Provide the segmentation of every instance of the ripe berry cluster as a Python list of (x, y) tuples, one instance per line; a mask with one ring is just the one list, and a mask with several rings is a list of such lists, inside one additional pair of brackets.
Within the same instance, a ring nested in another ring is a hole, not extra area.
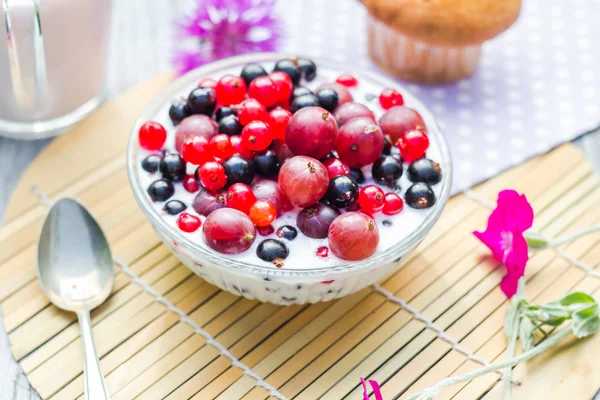
[[(270, 73), (258, 64), (245, 65), (239, 76), (226, 75), (218, 80), (204, 79), (184, 98), (175, 100), (168, 111), (175, 130), (174, 150), (150, 155), (142, 161), (142, 168), (150, 173), (160, 172), (161, 178), (149, 185), (147, 192), (154, 202), (168, 201), (175, 193), (174, 184), (181, 183), (184, 189), (197, 195), (191, 205), (197, 215), (185, 212), (187, 205), (178, 200), (169, 200), (164, 206), (165, 213), (177, 216), (177, 224), (181, 231), (191, 233), (202, 227), (203, 238), (208, 246), (221, 253), (232, 254), (243, 252), (252, 245), (258, 233), (264, 236), (275, 234), (277, 238), (266, 239), (257, 247), (257, 257), (281, 267), (290, 253), (285, 241), (295, 240), (298, 230), (310, 238), (328, 239), (329, 246), (318, 250), (318, 257), (328, 257), (329, 249), (340, 258), (353, 261), (372, 256), (379, 242), (379, 234), (373, 215), (380, 212), (388, 216), (402, 212), (405, 200), (411, 208), (429, 208), (435, 203), (435, 195), (430, 186), (442, 180), (439, 165), (425, 157), (429, 142), (424, 122), (416, 111), (405, 106), (402, 95), (394, 88), (381, 91), (379, 102), (385, 112), (379, 121), (367, 106), (354, 101), (350, 89), (360, 84), (353, 75), (341, 75), (332, 83), (321, 84), (314, 92), (299, 83), (312, 81), (316, 77), (317, 67), (311, 60), (299, 58), (280, 60)], [(157, 122), (147, 122), (140, 127), (138, 136), (140, 147), (156, 153), (162, 150), (168, 134), (166, 128)], [(279, 215), (299, 207), (296, 227), (285, 225), (276, 230), (271, 225)], [(414, 184), (407, 189), (403, 199), (397, 192), (397, 182), (404, 173), (403, 163), (408, 163), (407, 175)], [(374, 184), (364, 185), (364, 168), (370, 168)], [(187, 174), (189, 165), (196, 167), (192, 175)], [(382, 187), (391, 189), (386, 194)]]

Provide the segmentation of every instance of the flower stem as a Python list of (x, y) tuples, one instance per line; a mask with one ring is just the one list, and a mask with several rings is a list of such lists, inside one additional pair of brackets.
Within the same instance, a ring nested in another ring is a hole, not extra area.
[(600, 225), (597, 225), (590, 227), (570, 235), (563, 236), (549, 241), (549, 247), (557, 247), (565, 244), (580, 237), (596, 232), (600, 231)]
[[(503, 370), (503, 384), (504, 400), (510, 400), (511, 396), (512, 374), (512, 367), (508, 367)], [(514, 356), (516, 345), (517, 340), (518, 324), (515, 324), (511, 337), (510, 336), (507, 351), (507, 359), (511, 359)]]
[[(522, 362), (530, 359), (545, 351), (558, 343), (568, 336), (572, 331), (570, 327), (568, 327), (553, 335), (543, 342), (529, 351), (525, 352), (518, 356), (504, 361), (491, 364), (460, 376), (450, 377), (438, 382), (438, 383), (422, 392), (435, 393), (439, 393), (442, 389), (461, 382), (469, 381), (479, 376), (495, 371), (509, 367), (512, 367)], [(407, 400), (415, 400), (423, 397), (421, 392), (408, 398)]]
[[(503, 396), (504, 400), (510, 400), (511, 396), (512, 374), (512, 367), (507, 367), (502, 371), (503, 387)], [(514, 324), (512, 331), (510, 334), (507, 350), (507, 354), (506, 358), (510, 359), (514, 357), (520, 322), (520, 318), (518, 318), (516, 324)], [(511, 301), (520, 303), (524, 297), (525, 285), (525, 278), (521, 277), (519, 280), (518, 288), (514, 298)]]

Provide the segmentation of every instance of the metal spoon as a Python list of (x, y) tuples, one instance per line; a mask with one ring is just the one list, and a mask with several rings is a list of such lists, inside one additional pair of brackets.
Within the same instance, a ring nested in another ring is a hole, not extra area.
[(110, 293), (114, 280), (113, 261), (107, 240), (95, 219), (80, 203), (70, 198), (63, 198), (55, 203), (47, 215), (40, 235), (38, 253), (38, 276), (42, 288), (52, 303), (62, 309), (76, 313), (80, 326), (84, 352), (85, 399), (90, 400), (109, 399), (93, 340), (90, 317), (90, 311), (104, 302)]

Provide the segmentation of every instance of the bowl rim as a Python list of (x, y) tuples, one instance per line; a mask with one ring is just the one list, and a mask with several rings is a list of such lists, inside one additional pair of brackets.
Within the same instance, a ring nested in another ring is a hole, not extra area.
[[(155, 229), (159, 228), (172, 240), (202, 261), (207, 260), (222, 267), (239, 272), (265, 275), (271, 277), (318, 277), (349, 273), (376, 267), (399, 257), (418, 245), (439, 218), (450, 197), (452, 178), (452, 165), (450, 151), (442, 130), (431, 112), (417, 97), (413, 95), (401, 84), (383, 75), (348, 66), (342, 63), (324, 58), (279, 52), (275, 53), (255, 53), (232, 57), (207, 64), (189, 72), (177, 79), (157, 95), (152, 100), (136, 120), (132, 129), (127, 149), (127, 172), (130, 186), (138, 204)], [(443, 168), (440, 195), (431, 211), (424, 221), (404, 239), (384, 251), (361, 261), (344, 263), (337, 265), (318, 268), (292, 269), (280, 269), (274, 266), (247, 263), (232, 259), (206, 248), (201, 247), (163, 220), (153, 207), (151, 201), (142, 187), (137, 175), (139, 171), (136, 167), (136, 156), (138, 148), (137, 133), (142, 124), (152, 119), (159, 109), (174, 98), (180, 91), (203, 78), (220, 70), (250, 63), (272, 62), (284, 58), (296, 58), (309, 58), (319, 65), (323, 65), (368, 79), (383, 86), (399, 89), (412, 108), (419, 112), (427, 127), (429, 139), (438, 147), (441, 157), (438, 162)]]

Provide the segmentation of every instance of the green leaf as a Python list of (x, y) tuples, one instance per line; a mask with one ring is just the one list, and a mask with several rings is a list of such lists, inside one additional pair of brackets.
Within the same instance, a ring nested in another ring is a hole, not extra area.
[(531, 321), (531, 320), (527, 318), (523, 318), (520, 322), (519, 329), (519, 339), (524, 350), (525, 351), (532, 349), (534, 347), (535, 333), (536, 329), (535, 325)]
[[(566, 306), (582, 305), (591, 304), (596, 302), (594, 298), (588, 294), (581, 292), (575, 292), (568, 294), (561, 299), (559, 301), (561, 305)], [(579, 308), (581, 307), (576, 307)]]
[(595, 333), (598, 329), (600, 325), (600, 318), (598, 317), (599, 307), (597, 303), (594, 303), (573, 313), (572, 317), (573, 321), (571, 326), (574, 334), (579, 338), (581, 338)]

